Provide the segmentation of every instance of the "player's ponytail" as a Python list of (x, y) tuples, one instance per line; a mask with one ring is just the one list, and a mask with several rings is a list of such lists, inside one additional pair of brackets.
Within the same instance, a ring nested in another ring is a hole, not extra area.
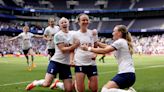
[(123, 37), (126, 41), (127, 39), (128, 48), (129, 46), (129, 51), (131, 55), (133, 54), (133, 50), (132, 39), (130, 31), (129, 33), (128, 30), (125, 25), (117, 25), (118, 29), (118, 31), (121, 31), (122, 33), (122, 39)]

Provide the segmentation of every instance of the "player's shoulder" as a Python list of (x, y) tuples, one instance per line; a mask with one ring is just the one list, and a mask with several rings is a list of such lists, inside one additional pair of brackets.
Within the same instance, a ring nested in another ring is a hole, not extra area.
[(59, 30), (61, 28), (58, 26), (54, 26), (54, 28)]
[(72, 30), (68, 32), (70, 33), (68, 34), (73, 35), (77, 33), (77, 31)]
[(115, 43), (118, 43), (123, 44), (128, 42), (124, 39), (122, 38), (121, 38), (117, 40), (116, 39)]
[(57, 36), (57, 35), (62, 36), (63, 34), (63, 32), (61, 30), (59, 31), (54, 35)]

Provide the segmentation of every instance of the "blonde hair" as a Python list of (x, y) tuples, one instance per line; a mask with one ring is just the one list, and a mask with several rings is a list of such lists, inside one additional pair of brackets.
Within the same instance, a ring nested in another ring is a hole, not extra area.
[(51, 17), (51, 18), (48, 19), (48, 22), (53, 21), (55, 21), (55, 19)]
[(83, 13), (80, 14), (76, 17), (75, 22), (76, 23), (80, 22), (80, 17), (83, 15), (87, 16), (89, 20), (90, 23), (90, 21), (89, 16), (87, 14)]
[(25, 26), (24, 25), (23, 30), (26, 29), (29, 31), (29, 29), (30, 31), (29, 26)]
[(63, 17), (59, 20), (59, 23), (58, 21), (59, 27), (61, 23), (64, 19), (65, 20), (68, 22), (69, 25), (69, 20), (67, 18)]
[(127, 27), (124, 25), (118, 25), (116, 26), (118, 29), (118, 31), (122, 32), (122, 38), (123, 38), (127, 41), (129, 49), (130, 54), (132, 55), (134, 50), (133, 48), (132, 39), (130, 31), (129, 33)]

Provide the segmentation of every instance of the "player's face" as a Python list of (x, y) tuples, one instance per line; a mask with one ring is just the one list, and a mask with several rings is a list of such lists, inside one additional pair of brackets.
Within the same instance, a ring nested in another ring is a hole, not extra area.
[(55, 22), (54, 20), (51, 20), (47, 23), (50, 23), (48, 24), (52, 26), (56, 23)]
[(86, 15), (81, 15), (79, 19), (79, 23), (80, 27), (88, 27), (89, 23), (89, 17)]
[(62, 20), (61, 20), (60, 24), (59, 24), (62, 29), (65, 29), (69, 27), (69, 21), (65, 19), (64, 19)]
[(118, 31), (118, 27), (114, 27), (112, 35), (113, 35), (113, 40), (116, 40), (120, 38), (121, 37), (121, 33), (122, 32)]
[(29, 28), (28, 27), (24, 27), (23, 30), (24, 32), (28, 32), (29, 30)]

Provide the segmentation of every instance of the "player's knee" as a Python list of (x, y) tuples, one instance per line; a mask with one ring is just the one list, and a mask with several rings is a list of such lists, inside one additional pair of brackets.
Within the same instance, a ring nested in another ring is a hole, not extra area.
[(72, 88), (65, 88), (65, 92), (72, 92), (73, 91)]
[(48, 87), (52, 84), (50, 83), (43, 83), (42, 87), (43, 86), (44, 87)]
[(90, 87), (91, 91), (94, 92), (98, 92), (98, 88), (96, 87)]

